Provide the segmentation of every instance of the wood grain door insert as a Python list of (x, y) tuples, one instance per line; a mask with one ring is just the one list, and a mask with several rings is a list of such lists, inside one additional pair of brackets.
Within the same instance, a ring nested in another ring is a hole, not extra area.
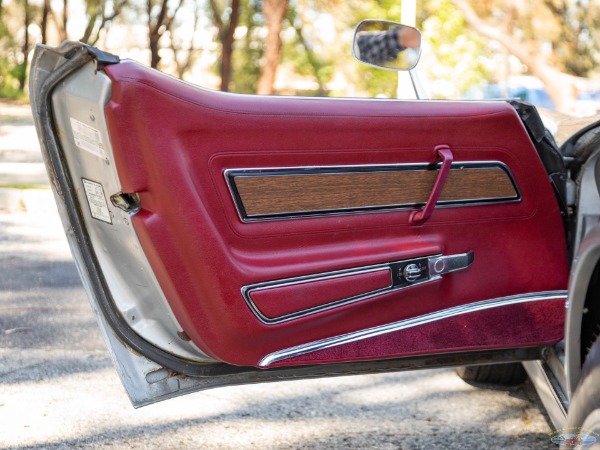
[[(370, 210), (419, 206), (426, 202), (437, 177), (439, 165), (379, 166), (297, 169), (229, 170), (225, 174), (242, 219), (249, 219)], [(453, 165), (438, 204), (462, 204), (515, 201), (520, 199), (519, 191), (508, 168), (501, 163), (459, 163)]]

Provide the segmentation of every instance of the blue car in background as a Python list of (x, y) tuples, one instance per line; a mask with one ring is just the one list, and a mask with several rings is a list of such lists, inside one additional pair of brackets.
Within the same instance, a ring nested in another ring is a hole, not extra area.
[(551, 110), (556, 110), (555, 105), (541, 82), (537, 79), (529, 77), (517, 77), (506, 83), (495, 83), (470, 89), (467, 93), (465, 97), (471, 100), (491, 99), (512, 98), (517, 98), (539, 107)]

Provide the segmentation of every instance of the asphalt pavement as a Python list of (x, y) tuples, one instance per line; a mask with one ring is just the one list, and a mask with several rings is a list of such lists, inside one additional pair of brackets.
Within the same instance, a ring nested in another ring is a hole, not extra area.
[(530, 383), (514, 388), (479, 389), (460, 380), (451, 369), (445, 369), (286, 382), (222, 388), (197, 393), (135, 410), (131, 407), (110, 360), (70, 254), (44, 173), (40, 173), (41, 162), (28, 109), (17, 105), (0, 103), (0, 449), (63, 449), (74, 448), (115, 449), (476, 449), (553, 449), (549, 435), (552, 430)]

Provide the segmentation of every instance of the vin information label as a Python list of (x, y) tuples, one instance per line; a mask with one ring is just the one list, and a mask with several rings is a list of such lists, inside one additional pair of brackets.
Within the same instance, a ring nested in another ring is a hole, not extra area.
[(92, 217), (98, 220), (111, 224), (112, 222), (105, 196), (103, 188), (101, 184), (84, 178), (82, 180), (86, 196)]
[(103, 159), (106, 158), (104, 147), (100, 132), (96, 129), (71, 117), (70, 119), (75, 143), (78, 147), (95, 155)]

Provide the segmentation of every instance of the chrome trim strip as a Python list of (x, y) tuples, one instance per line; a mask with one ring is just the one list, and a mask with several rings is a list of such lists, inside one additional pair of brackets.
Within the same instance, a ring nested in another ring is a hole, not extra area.
[(568, 407), (568, 402), (560, 384), (546, 363), (540, 360), (534, 360), (530, 361), (523, 361), (523, 365), (537, 392), (555, 429), (560, 429), (565, 426)]
[[(259, 283), (253, 285), (243, 286), (241, 290), (242, 296), (253, 313), (260, 321), (266, 324), (271, 324), (280, 323), (350, 304), (394, 291), (390, 263), (382, 264), (332, 272), (321, 274), (317, 274), (269, 282)], [(347, 276), (358, 275), (379, 271), (386, 270), (390, 272), (390, 281), (389, 286), (384, 288), (358, 295), (348, 298), (336, 300), (329, 303), (273, 318), (269, 318), (263, 314), (253, 301), (251, 297), (252, 293), (258, 291), (278, 288), (340, 278)]]
[[(386, 263), (334, 271), (272, 281), (243, 286), (241, 292), (249, 308), (260, 321), (268, 325), (285, 322), (365, 300), (378, 296), (405, 289), (438, 280), (445, 274), (459, 270), (465, 269), (473, 263), (473, 251), (456, 255), (445, 256), (441, 254), (433, 255), (426, 255), (421, 257), (401, 260)], [(387, 287), (346, 298), (331, 301), (331, 302), (276, 317), (268, 317), (263, 314), (253, 301), (251, 296), (253, 292), (315, 282), (380, 271), (387, 270), (390, 274), (390, 283)], [(416, 262), (426, 263), (427, 269), (422, 277), (412, 282), (406, 281), (398, 269)], [(436, 267), (436, 263), (442, 263), (442, 267)]]
[[(280, 323), (322, 312), (400, 290), (439, 280), (444, 274), (467, 268), (472, 264), (474, 257), (472, 252), (446, 256), (441, 254), (431, 255), (374, 265), (308, 275), (247, 285), (241, 288), (241, 293), (249, 308), (260, 321), (268, 325)], [(340, 278), (347, 276), (365, 274), (382, 270), (387, 270), (390, 274), (390, 283), (387, 287), (346, 298), (335, 300), (324, 304), (276, 317), (268, 317), (263, 314), (251, 298), (253, 292)], [(421, 262), (426, 263), (427, 269), (422, 277), (413, 282), (407, 282), (398, 271), (399, 266), (404, 267), (415, 262)], [(436, 268), (436, 263), (442, 263), (442, 268)]]
[[(337, 171), (341, 169), (358, 169), (358, 171), (367, 171), (372, 168), (380, 169), (391, 168), (391, 169), (398, 168), (416, 167), (421, 166), (425, 167), (442, 164), (434, 162), (426, 163), (390, 163), (368, 164), (331, 165), (282, 166), (245, 167), (229, 169), (225, 169), (225, 172), (237, 171), (258, 172), (266, 171), (295, 170), (301, 172), (308, 170), (330, 170), (332, 171), (323, 173), (338, 173)], [(454, 161), (453, 164), (459, 169), (464, 165), (474, 166), (479, 165), (498, 167), (502, 168), (510, 172), (509, 168), (504, 162), (496, 160), (470, 160), (468, 161)]]
[(567, 291), (550, 291), (516, 295), (482, 301), (454, 307), (412, 318), (341, 335), (310, 342), (271, 353), (262, 358), (259, 363), (259, 367), (267, 367), (276, 362), (314, 352), (402, 330), (465, 314), (501, 307), (530, 302), (564, 299), (567, 295)]
[[(248, 217), (245, 212), (242, 201), (234, 184), (234, 177), (245, 173), (278, 172), (277, 175), (285, 175), (289, 172), (298, 172), (297, 175), (308, 174), (312, 171), (322, 174), (327, 174), (386, 171), (384, 169), (391, 171), (424, 171), (430, 169), (433, 165), (440, 167), (441, 163), (398, 163), (396, 164), (377, 164), (326, 166), (301, 166), (242, 168), (225, 169), (223, 174), (232, 200), (240, 220), (244, 223), (249, 223), (276, 220), (285, 220), (312, 217), (318, 217), (379, 212), (401, 211), (413, 209), (425, 203), (419, 203), (375, 206), (346, 209), (342, 208), (330, 211), (313, 211), (289, 213), (281, 213)], [(459, 207), (486, 204), (503, 204), (520, 202), (522, 198), (521, 192), (511, 171), (507, 165), (501, 161), (491, 160), (489, 161), (455, 161), (450, 170), (486, 169), (501, 169), (507, 174), (515, 190), (515, 197), (507, 197), (476, 199), (464, 199), (456, 201), (439, 201), (436, 208)]]

